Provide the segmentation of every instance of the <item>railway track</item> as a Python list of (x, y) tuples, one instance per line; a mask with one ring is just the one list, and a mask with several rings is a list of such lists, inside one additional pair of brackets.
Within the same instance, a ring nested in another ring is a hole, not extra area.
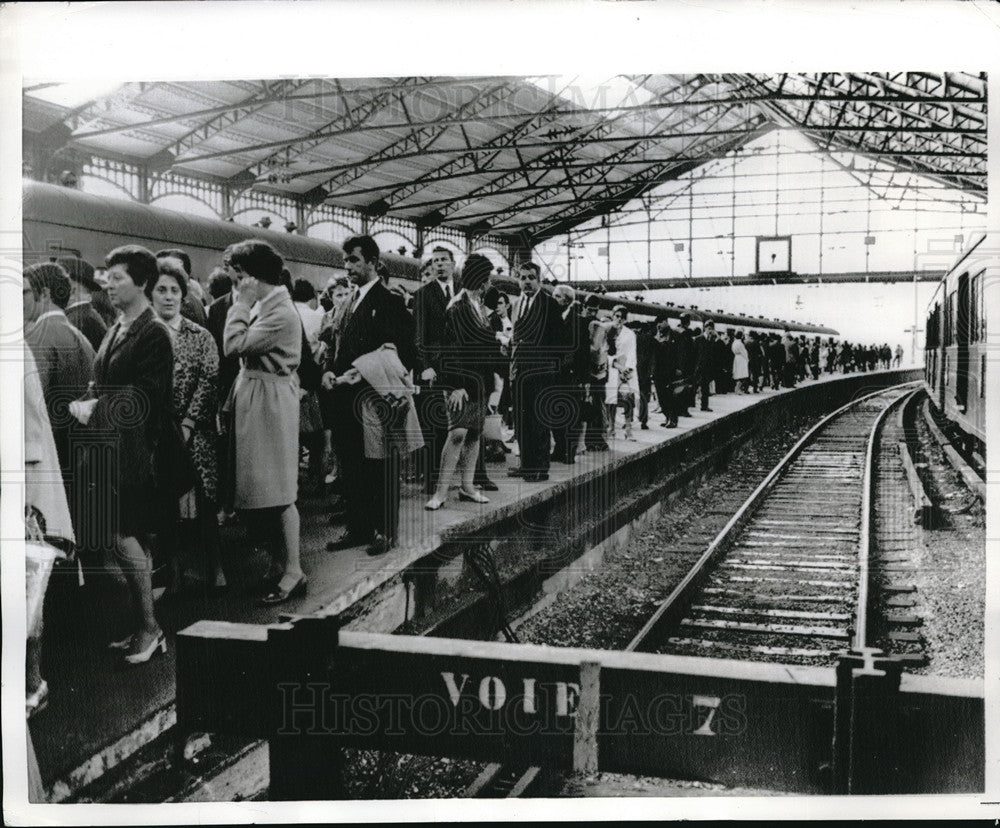
[[(840, 652), (865, 645), (869, 596), (869, 552), (873, 537), (873, 497), (877, 455), (874, 437), (895, 405), (915, 392), (912, 384), (881, 391), (852, 402), (824, 418), (799, 441), (744, 501), (745, 492), (731, 491), (718, 506), (732, 517), (715, 538), (704, 537), (708, 549), (625, 650), (829, 666)], [(517, 797), (530, 788), (539, 768), (497, 764), (487, 767), (465, 794), (469, 797)], [(912, 633), (900, 634), (913, 660), (923, 659)]]
[(825, 666), (833, 664), (839, 651), (864, 646), (868, 622), (872, 504), (877, 432), (895, 404), (914, 390), (909, 385), (872, 394), (831, 413), (806, 434), (758, 487), (706, 549), (705, 553), (631, 643), (629, 650)]

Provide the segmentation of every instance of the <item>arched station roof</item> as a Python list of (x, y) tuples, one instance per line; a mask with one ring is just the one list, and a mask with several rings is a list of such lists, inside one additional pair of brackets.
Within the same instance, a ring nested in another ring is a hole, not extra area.
[(51, 84), (26, 85), (23, 97), (25, 144), (45, 147), (51, 155), (76, 151), (138, 164), (153, 174), (168, 172), (289, 196), (311, 205), (326, 202), (374, 216), (394, 216), (428, 228), (439, 226), (505, 238), (528, 247), (621, 206), (633, 198), (725, 154), (776, 127), (797, 129), (810, 138), (817, 152), (853, 151), (986, 199), (986, 75), (923, 72), (803, 74), (620, 75), (594, 84), (560, 77), (422, 77), (126, 83), (100, 97), (72, 107), (58, 103)]

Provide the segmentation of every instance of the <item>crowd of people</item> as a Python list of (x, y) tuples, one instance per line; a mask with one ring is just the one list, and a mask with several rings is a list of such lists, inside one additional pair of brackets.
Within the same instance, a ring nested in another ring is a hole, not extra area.
[[(648, 429), (656, 404), (667, 430), (720, 393), (758, 393), (830, 372), (888, 368), (893, 356), (887, 345), (868, 347), (776, 333), (717, 331), (711, 320), (698, 327), (690, 314), (637, 324), (623, 305), (605, 312), (594, 295), (582, 299), (566, 284), (543, 290), (539, 265), (527, 261), (515, 267), (520, 296), (509, 296), (490, 284), (494, 265), (483, 255), (469, 254), (459, 272), (450, 249), (436, 247), (424, 265), (422, 285), (412, 293), (391, 284), (375, 240), (362, 234), (343, 242), (345, 276), (333, 278), (319, 293), (308, 279), (294, 280), (278, 252), (263, 241), (249, 240), (227, 247), (203, 288), (185, 251), (125, 245), (110, 251), (99, 269), (75, 257), (26, 267), (23, 290), (26, 346), (45, 405), (25, 409), (53, 439), (70, 522), (50, 521), (45, 536), (92, 571), (106, 572), (117, 587), (116, 630), (109, 643), (129, 664), (142, 664), (167, 646), (157, 619), (152, 575), (155, 560), (191, 568), (207, 587), (225, 587), (219, 528), (237, 519), (254, 535), (273, 539), (263, 602), (276, 605), (308, 591), (300, 554), (300, 495), (327, 497), (330, 522), (344, 529), (326, 544), (330, 552), (363, 545), (370, 556), (383, 555), (399, 542), (400, 483), (408, 479), (424, 488), (427, 511), (437, 511), (451, 498), (483, 505), (498, 488), (488, 466), (529, 483), (548, 480), (551, 463), (573, 464), (580, 454), (606, 451), (617, 434), (634, 441), (634, 428)], [(39, 710), (44, 683), (35, 664), (27, 687)]]

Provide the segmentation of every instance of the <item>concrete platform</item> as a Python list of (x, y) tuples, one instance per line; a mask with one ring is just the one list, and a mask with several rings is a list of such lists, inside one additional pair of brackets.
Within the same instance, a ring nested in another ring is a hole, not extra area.
[[(400, 519), (401, 546), (373, 559), (361, 547), (333, 553), (325, 552), (325, 543), (343, 530), (328, 523), (325, 498), (301, 500), (303, 566), (310, 579), (308, 595), (275, 608), (259, 606), (259, 594), (237, 587), (218, 595), (184, 595), (165, 598), (157, 603), (157, 614), (168, 637), (168, 653), (138, 667), (128, 667), (102, 647), (106, 638), (93, 607), (84, 604), (71, 572), (56, 577), (48, 592), (43, 670), (51, 688), (50, 705), (29, 724), (40, 767), (51, 801), (65, 801), (174, 724), (174, 633), (203, 618), (254, 623), (276, 622), (282, 614), (318, 613), (344, 616), (349, 629), (390, 633), (412, 619), (439, 609), (449, 596), (441, 584), (456, 584), (462, 575), (461, 548), (472, 543), (507, 541), (512, 534), (531, 535), (536, 543), (556, 542), (582, 521), (610, 519), (578, 542), (589, 546), (617, 529), (630, 515), (594, 515), (586, 511), (597, 504), (610, 513), (623, 492), (646, 494), (634, 499), (632, 512), (648, 509), (657, 496), (651, 481), (665, 462), (664, 450), (677, 446), (677, 456), (698, 451), (735, 420), (734, 414), (776, 399), (796, 400), (803, 390), (837, 382), (864, 389), (919, 378), (916, 372), (823, 375), (794, 389), (713, 396), (711, 413), (695, 411), (675, 429), (661, 428), (662, 415), (650, 412), (650, 430), (634, 429), (634, 441), (623, 440), (620, 413), (618, 435), (609, 452), (585, 454), (570, 466), (553, 462), (548, 482), (530, 483), (506, 476), (506, 467), (518, 464), (515, 455), (508, 455), (506, 464), (489, 464), (489, 474), (501, 490), (489, 493), (490, 504), (449, 502), (437, 513), (424, 511), (425, 495), (414, 485), (404, 483)], [(260, 567), (263, 554), (238, 533), (230, 538), (229, 560), (241, 571), (233, 581)]]

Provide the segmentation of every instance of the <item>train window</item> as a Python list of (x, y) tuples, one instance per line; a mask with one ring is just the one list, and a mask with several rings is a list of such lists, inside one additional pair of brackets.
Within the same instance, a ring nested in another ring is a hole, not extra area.
[(976, 307), (977, 311), (976, 316), (976, 322), (978, 333), (978, 341), (986, 342), (986, 316), (985, 295), (984, 291), (985, 287), (985, 272), (982, 272), (975, 277), (973, 293), (975, 298)]
[(955, 314), (956, 295), (953, 291), (946, 299), (944, 317), (943, 345), (948, 346), (954, 344)]
[(980, 294), (982, 274), (979, 274), (973, 277), (969, 298), (969, 336), (968, 340), (970, 343), (979, 341), (980, 331), (980, 312), (981, 308), (980, 299)]

